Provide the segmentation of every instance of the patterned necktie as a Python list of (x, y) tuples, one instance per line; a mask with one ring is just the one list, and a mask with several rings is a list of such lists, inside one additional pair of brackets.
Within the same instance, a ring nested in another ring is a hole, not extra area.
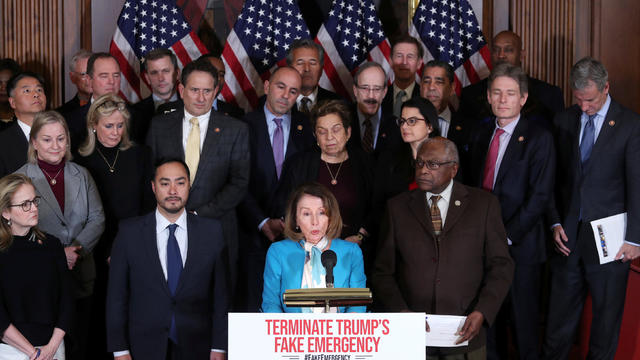
[(199, 123), (198, 119), (194, 117), (190, 119), (191, 127), (187, 140), (185, 151), (185, 161), (189, 169), (190, 173), (190, 181), (192, 185), (196, 175), (200, 157), (200, 132)]
[[(172, 296), (175, 296), (183, 265), (179, 246), (175, 234), (176, 229), (178, 225), (176, 224), (171, 224), (168, 226), (169, 234), (167, 245), (167, 282)], [(177, 334), (177, 330), (175, 322), (175, 314), (172, 314), (171, 324), (169, 333), (169, 337), (174, 343), (178, 344)]]
[(433, 226), (434, 230), (436, 236), (440, 235), (442, 228), (442, 220), (440, 210), (437, 204), (441, 197), (440, 195), (432, 195), (430, 199), (431, 199), (430, 213)]
[(500, 143), (500, 136), (505, 132), (503, 129), (497, 128), (495, 132), (494, 136), (490, 144), (489, 150), (487, 155), (485, 164), (483, 180), (482, 184), (482, 188), (488, 191), (492, 191), (494, 185), (494, 181), (495, 169), (499, 151)]
[(405, 90), (400, 90), (396, 95), (395, 101), (394, 104), (393, 114), (398, 118), (401, 114), (401, 107), (403, 103), (403, 99), (406, 94)]
[(309, 105), (311, 101), (312, 100), (307, 97), (303, 97), (301, 100), (301, 106), (300, 111), (308, 115), (310, 113), (310, 109)]
[(282, 118), (274, 118), (273, 120), (276, 124), (276, 128), (273, 137), (273, 145), (272, 143), (274, 161), (276, 166), (277, 178), (279, 179), (281, 174), (283, 162), (284, 162), (284, 137), (282, 123)]
[(584, 128), (580, 145), (581, 160), (583, 167), (585, 166), (590, 157), (595, 138), (595, 131), (594, 120), (598, 113), (588, 116), (588, 120), (586, 123)]
[(373, 128), (372, 130), (373, 125), (371, 120), (370, 118), (366, 118), (363, 122), (364, 127), (365, 127), (362, 140), (362, 146), (365, 151), (369, 153), (373, 152), (374, 147), (373, 146)]

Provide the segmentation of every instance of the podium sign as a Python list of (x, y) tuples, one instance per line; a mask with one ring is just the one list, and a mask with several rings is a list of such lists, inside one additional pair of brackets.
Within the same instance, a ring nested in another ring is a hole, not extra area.
[(323, 314), (281, 313), (229, 313), (229, 359), (294, 360), (349, 360), (364, 359), (368, 360), (401, 358), (418, 360), (425, 359), (425, 313), (327, 313)]

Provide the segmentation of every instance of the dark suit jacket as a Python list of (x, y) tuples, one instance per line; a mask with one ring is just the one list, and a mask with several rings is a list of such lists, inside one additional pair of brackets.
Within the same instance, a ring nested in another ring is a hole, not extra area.
[[(558, 87), (528, 76), (529, 96), (525, 105), (522, 110), (522, 114), (551, 130), (554, 115), (564, 109), (564, 101), (561, 89)], [(462, 89), (459, 110), (465, 118), (473, 119), (477, 122), (489, 123), (492, 119), (492, 112), (487, 100), (487, 94), (488, 78), (476, 83), (468, 86)]]
[[(279, 182), (277, 177), (275, 164), (264, 111), (260, 110), (248, 113), (243, 119), (249, 127), (249, 136), (251, 167), (249, 189), (245, 198), (239, 206), (238, 211), (243, 229), (247, 232), (246, 236), (250, 237), (254, 246), (268, 245), (268, 240), (258, 232), (258, 225), (266, 218), (270, 218), (275, 215), (270, 211), (274, 195)], [(315, 141), (311, 127), (306, 117), (298, 113), (291, 116), (291, 123), (285, 159), (289, 159), (296, 154), (309, 148), (314, 145)]]
[(581, 109), (575, 105), (557, 115), (554, 122), (556, 129), (555, 137), (557, 152), (556, 211), (553, 211), (550, 219), (551, 223), (561, 223), (569, 240), (567, 246), (571, 249), (582, 248), (582, 254), (587, 254), (587, 260), (598, 260), (597, 251), (593, 240), (587, 244), (577, 244), (577, 231), (580, 211), (582, 207), (582, 221), (587, 222), (627, 211), (626, 240), (640, 244), (640, 116), (612, 100), (605, 119), (585, 168), (581, 165), (579, 145)]
[[(376, 160), (380, 155), (388, 149), (392, 149), (402, 143), (402, 139), (399, 128), (395, 122), (395, 118), (391, 113), (387, 114), (382, 110), (375, 148), (372, 154), (374, 160)], [(351, 136), (347, 145), (350, 147), (355, 147), (362, 148), (362, 145), (360, 123), (357, 111), (357, 105), (353, 105), (351, 108)]]
[[(545, 242), (548, 229), (545, 225), (544, 216), (553, 197), (553, 192), (555, 169), (555, 151), (552, 134), (547, 130), (525, 117), (521, 117), (513, 132), (498, 171), (494, 187), (493, 194), (497, 196), (501, 206), (502, 218), (509, 238), (513, 243), (509, 248), (513, 259), (520, 264), (531, 264), (540, 263), (546, 260)], [(481, 187), (487, 153), (495, 127), (495, 120), (488, 125), (480, 128), (474, 138), (471, 151), (471, 167), (468, 172), (468, 185)]]
[(80, 107), (81, 107), (79, 98), (77, 93), (74, 97), (56, 109), (55, 110), (64, 116), (65, 114), (70, 112)]
[[(206, 137), (202, 148), (196, 176), (192, 184), (186, 208), (190, 211), (196, 211), (198, 215), (206, 217), (219, 219), (222, 223), (228, 246), (232, 255), (237, 254), (237, 225), (235, 209), (245, 196), (249, 181), (249, 172), (250, 160), (248, 128), (245, 123), (219, 113), (212, 111), (209, 120)], [(184, 149), (182, 143), (182, 123), (184, 115), (184, 107), (176, 111), (154, 117), (148, 135), (148, 144), (152, 150), (154, 159), (171, 158), (184, 159)]]
[(171, 294), (159, 260), (157, 245), (155, 211), (146, 215), (122, 221), (114, 245), (111, 258), (107, 299), (107, 345), (109, 351), (130, 350), (133, 359), (165, 359), (171, 316), (175, 313), (178, 341), (187, 359), (208, 359), (211, 349), (227, 349), (227, 314), (228, 300), (226, 274), (228, 265), (220, 223), (216, 220), (187, 214), (188, 243), (186, 262), (180, 277), (175, 296)]
[(222, 100), (218, 99), (217, 103), (217, 107), (218, 107), (217, 111), (222, 113), (225, 115), (230, 116), (237, 119), (241, 119), (244, 115), (244, 111), (240, 108), (232, 104), (226, 102)]
[[(373, 287), (376, 297), (387, 311), (408, 311), (455, 315), (467, 315), (474, 311), (482, 312), (487, 325), (491, 325), (507, 293), (512, 280), (514, 265), (507, 248), (506, 234), (501, 220), (500, 209), (497, 199), (487, 192), (454, 182), (451, 199), (442, 233), (437, 239), (430, 218), (425, 192), (420, 190), (405, 192), (389, 200), (387, 215), (383, 224), (373, 276)], [(470, 341), (468, 347), (442, 348), (442, 353), (461, 353), (481, 347), (485, 344), (484, 326), (478, 335)]]
[(7, 128), (0, 133), (0, 177), (13, 173), (27, 162), (27, 155), (29, 143), (22, 130), (15, 119)]
[(138, 116), (137, 120), (139, 125), (139, 128), (142, 134), (141, 135), (145, 139), (152, 119), (157, 113), (155, 107), (152, 95), (140, 101), (132, 106)]
[[(387, 115), (393, 115), (394, 104), (393, 85), (388, 86), (386, 95), (384, 97), (381, 105), (383, 113)], [(416, 82), (411, 95), (411, 98), (420, 97), (420, 83)]]

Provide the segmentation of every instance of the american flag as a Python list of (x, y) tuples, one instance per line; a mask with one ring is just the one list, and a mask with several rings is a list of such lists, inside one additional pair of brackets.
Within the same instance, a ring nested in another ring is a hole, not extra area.
[(455, 81), (457, 86), (458, 96), (463, 86), (477, 82), (489, 75), (490, 52), (472, 8), (467, 0), (421, 0), (415, 13), (410, 28), (410, 34), (422, 41), (425, 51), (424, 62), (435, 59), (446, 61), (454, 68), (456, 77)]
[(224, 47), (222, 57), (228, 70), (225, 75), (225, 86), (222, 90), (221, 94), (225, 101), (237, 104), (247, 110), (257, 107), (259, 97), (264, 94), (263, 81), (269, 78), (270, 71), (277, 63), (284, 64), (286, 55), (290, 45), (295, 39), (310, 38), (309, 31), (304, 21), (298, 6), (294, 0), (246, 0), (241, 13), (238, 17)]
[(120, 95), (132, 103), (137, 102), (150, 93), (149, 86), (140, 75), (140, 64), (146, 54), (150, 51), (159, 47), (171, 49), (177, 56), (180, 68), (208, 52), (185, 19), (181, 11), (176, 5), (175, 1), (167, 0), (126, 0), (118, 20), (116, 30), (110, 45), (110, 52), (118, 61), (122, 72)]
[(388, 74), (392, 75), (390, 60), (391, 49), (389, 41), (386, 37), (376, 11), (375, 6), (371, 0), (334, 0), (327, 20), (321, 27), (315, 41), (322, 45), (325, 50), (324, 66), (319, 85), (336, 92), (344, 97), (353, 99), (353, 76), (358, 66), (366, 60), (374, 61), (380, 63)]

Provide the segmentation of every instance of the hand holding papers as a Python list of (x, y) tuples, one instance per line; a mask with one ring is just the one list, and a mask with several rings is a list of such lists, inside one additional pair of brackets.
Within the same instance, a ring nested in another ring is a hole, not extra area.
[(457, 341), (461, 338), (459, 334), (465, 324), (466, 318), (465, 316), (442, 315), (436, 315), (428, 314), (426, 318), (427, 326), (429, 330), (426, 334), (426, 346), (433, 347), (450, 347), (467, 346), (469, 341), (467, 341), (457, 344)]
[(626, 212), (619, 214), (591, 221), (591, 225), (594, 235), (594, 239), (599, 256), (600, 264), (604, 264), (616, 260), (616, 255), (620, 249), (624, 242), (626, 232), (627, 216)]

